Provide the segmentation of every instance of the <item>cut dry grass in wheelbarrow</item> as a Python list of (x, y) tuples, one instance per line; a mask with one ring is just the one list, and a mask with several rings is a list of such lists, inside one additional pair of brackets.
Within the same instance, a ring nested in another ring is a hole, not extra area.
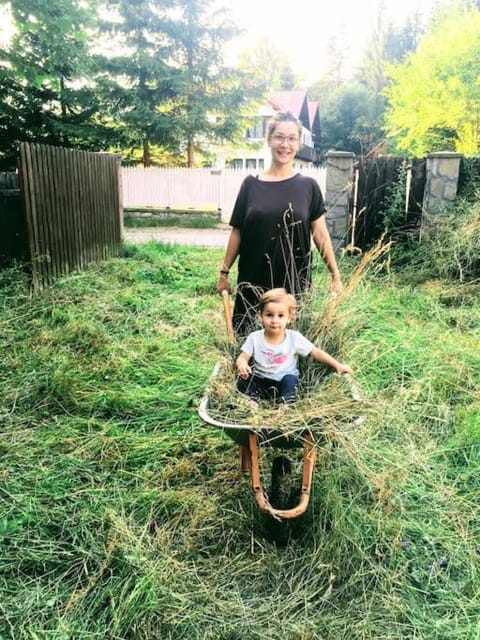
[(220, 367), (209, 383), (209, 403), (208, 408), (210, 416), (218, 421), (228, 424), (248, 425), (253, 430), (265, 431), (271, 429), (285, 436), (300, 437), (306, 431), (311, 431), (314, 436), (334, 434), (340, 430), (347, 429), (359, 424), (359, 418), (366, 408), (366, 402), (362, 401), (359, 396), (354, 394), (355, 390), (348, 376), (339, 376), (335, 374), (327, 374), (319, 366), (316, 377), (311, 373), (307, 382), (299, 385), (299, 399), (281, 411), (274, 407), (271, 402), (256, 402), (236, 390), (236, 376), (230, 356), (223, 356), (220, 362)]

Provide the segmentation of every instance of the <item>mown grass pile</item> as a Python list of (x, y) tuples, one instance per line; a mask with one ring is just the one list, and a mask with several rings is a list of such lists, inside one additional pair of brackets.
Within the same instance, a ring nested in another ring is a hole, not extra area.
[[(293, 522), (291, 540), (282, 548), (273, 543), (239, 468), (236, 447), (228, 437), (199, 420), (197, 408), (215, 363), (229, 352), (219, 298), (212, 291), (222, 251), (149, 245), (127, 248), (127, 255), (65, 278), (39, 296), (32, 298), (19, 272), (3, 272), (0, 293), (1, 402), (0, 415), (1, 480), (0, 491), (0, 637), (20, 639), (224, 640), (389, 639), (409, 638), (463, 640), (479, 635), (480, 444), (480, 290), (478, 279), (439, 278), (428, 261), (417, 261), (414, 275), (406, 269), (388, 270), (387, 253), (356, 282), (329, 322), (328, 348), (353, 366), (369, 417), (358, 429), (333, 430), (319, 442), (311, 509), (302, 520)], [(324, 268), (317, 264), (315, 284), (320, 310), (327, 301)], [(340, 264), (346, 280), (356, 271), (358, 257)]]

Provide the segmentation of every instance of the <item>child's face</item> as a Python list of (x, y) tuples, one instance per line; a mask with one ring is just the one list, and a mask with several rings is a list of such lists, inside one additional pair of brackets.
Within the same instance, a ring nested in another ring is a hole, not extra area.
[(270, 302), (265, 305), (262, 311), (260, 318), (263, 326), (267, 334), (271, 335), (275, 334), (276, 335), (283, 334), (291, 319), (289, 309), (287, 304), (282, 302)]

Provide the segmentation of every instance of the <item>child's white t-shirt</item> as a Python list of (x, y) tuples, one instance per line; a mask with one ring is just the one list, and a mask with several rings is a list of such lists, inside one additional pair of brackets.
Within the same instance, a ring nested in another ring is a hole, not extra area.
[(298, 376), (298, 369), (297, 367), (298, 355), (307, 357), (314, 347), (314, 344), (307, 339), (298, 331), (286, 329), (286, 335), (284, 341), (279, 344), (271, 344), (265, 341), (264, 330), (260, 330), (250, 333), (240, 350), (252, 356), (255, 364), (254, 369), (255, 375), (274, 380), (279, 381), (286, 375), (290, 374)]

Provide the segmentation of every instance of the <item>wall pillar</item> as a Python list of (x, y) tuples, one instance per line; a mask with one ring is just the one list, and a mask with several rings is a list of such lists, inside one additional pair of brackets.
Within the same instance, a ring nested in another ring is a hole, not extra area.
[(450, 204), (454, 201), (457, 193), (460, 165), (462, 154), (444, 151), (446, 152), (437, 152), (428, 154), (426, 158), (426, 179), (423, 202), (423, 211), (428, 214), (435, 215), (441, 213), (447, 209)]
[(326, 155), (326, 189), (325, 198), (327, 210), (327, 225), (335, 252), (338, 253), (341, 248), (347, 244), (350, 214), (350, 200), (352, 187), (353, 171), (353, 166), (355, 154), (351, 152), (333, 151), (329, 151)]

